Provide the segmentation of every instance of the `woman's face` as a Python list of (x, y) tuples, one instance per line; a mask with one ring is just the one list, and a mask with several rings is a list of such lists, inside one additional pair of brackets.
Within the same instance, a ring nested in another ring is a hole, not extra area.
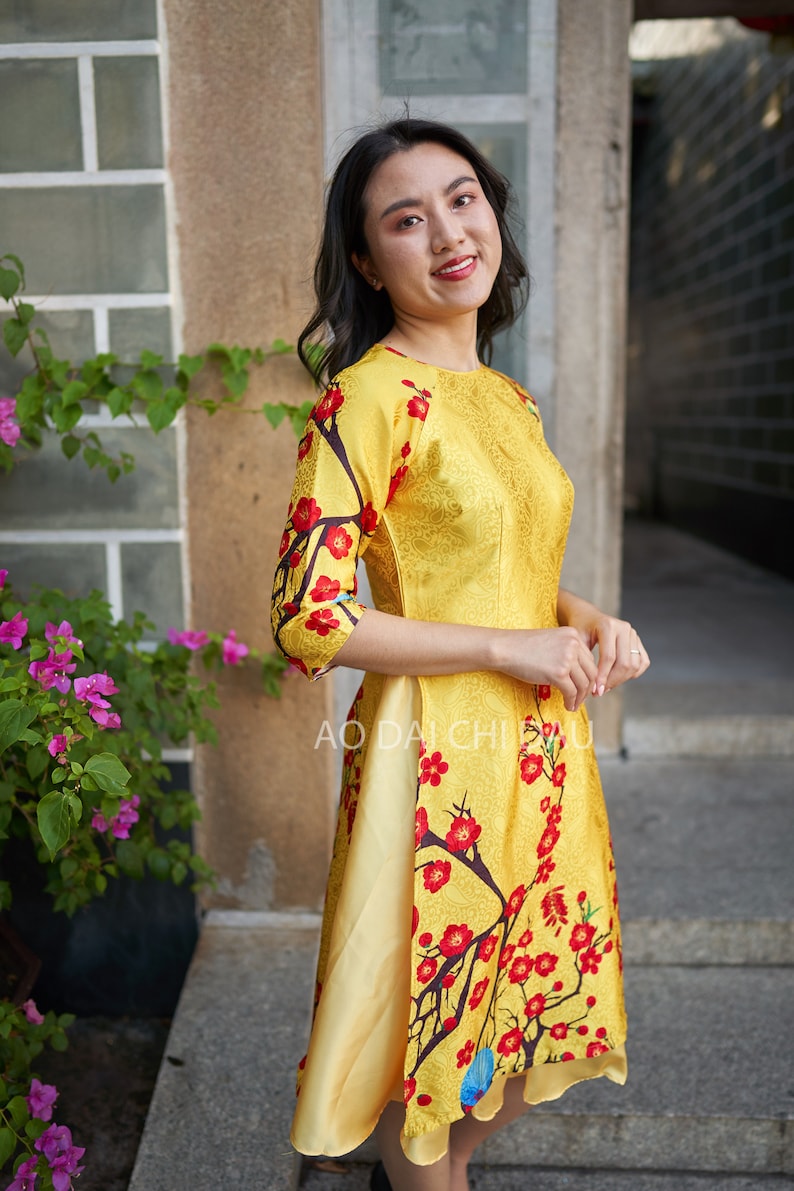
[(424, 143), (405, 151), (397, 151), (374, 171), (365, 194), (364, 232), (369, 252), (353, 258), (355, 265), (374, 289), (386, 289), (398, 322), (436, 322), (477, 311), (489, 297), (501, 263), (502, 245), (497, 220), (469, 161), (438, 143)]

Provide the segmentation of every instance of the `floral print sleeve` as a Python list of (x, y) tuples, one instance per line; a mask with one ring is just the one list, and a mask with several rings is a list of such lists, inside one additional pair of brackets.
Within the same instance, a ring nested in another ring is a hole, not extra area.
[(296, 476), (285, 529), (281, 541), (272, 602), (272, 626), (275, 643), (291, 664), (314, 681), (332, 668), (332, 659), (354, 628), (366, 608), (356, 600), (356, 565), (380, 527), (385, 512), (408, 471), (409, 461), (427, 412), (430, 394), (417, 389), (407, 377), (396, 390), (373, 392), (354, 367), (341, 374), (325, 391), (311, 411), (299, 448)]

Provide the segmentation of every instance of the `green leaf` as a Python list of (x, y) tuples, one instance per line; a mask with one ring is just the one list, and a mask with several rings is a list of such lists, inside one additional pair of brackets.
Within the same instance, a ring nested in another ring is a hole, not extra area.
[(65, 409), (81, 401), (86, 395), (88, 391), (88, 387), (84, 382), (75, 380), (68, 383), (63, 390), (62, 395), (62, 404)]
[(0, 295), (8, 302), (18, 290), (20, 285), (20, 279), (18, 275), (15, 271), (0, 267)]
[(28, 751), (25, 761), (28, 774), (33, 781), (40, 777), (48, 765), (50, 758), (46, 748), (33, 748)]
[(126, 786), (132, 776), (130, 772), (114, 754), (108, 753), (100, 753), (89, 758), (84, 767), (86, 773), (91, 775), (101, 790), (113, 794), (124, 794)]
[(49, 1040), (51, 1047), (58, 1052), (62, 1052), (68, 1050), (68, 1040), (66, 1034), (59, 1030), (52, 1034)]
[(31, 1140), (36, 1141), (45, 1131), (49, 1127), (48, 1123), (34, 1117), (25, 1124), (25, 1133)]
[(84, 791), (93, 792), (98, 789), (96, 782), (88, 775), (84, 775), (81, 780), (81, 787)]
[(135, 842), (129, 839), (123, 839), (118, 841), (116, 848), (116, 856), (119, 866), (123, 872), (136, 879), (141, 879), (144, 875), (144, 859), (141, 850)]
[(0, 703), (0, 752), (19, 740), (22, 733), (36, 716), (35, 710), (18, 699), (9, 699)]
[(17, 306), (17, 318), (23, 325), (28, 326), (35, 315), (35, 307), (28, 303), (19, 303)]
[(147, 856), (147, 863), (150, 870), (157, 879), (163, 881), (168, 879), (171, 871), (171, 862), (169, 856), (164, 850), (155, 847), (150, 850)]
[(14, 1131), (9, 1128), (0, 1128), (0, 1167), (4, 1166), (15, 1150), (17, 1140)]
[(138, 371), (133, 378), (131, 384), (132, 388), (146, 401), (156, 401), (161, 397), (163, 390), (163, 383), (159, 374), (152, 370)]
[(133, 394), (127, 390), (117, 387), (108, 392), (106, 399), (107, 404), (114, 418), (129, 412), (132, 407), (134, 400)]
[(81, 800), (75, 793), (71, 792), (66, 795), (68, 805), (76, 824), (80, 821), (83, 811), (83, 805)]
[(67, 459), (71, 459), (80, 451), (81, 445), (81, 440), (70, 434), (68, 434), (61, 439), (61, 448), (63, 453)]
[(163, 356), (151, 352), (147, 350), (143, 350), (140, 355), (140, 360), (141, 364), (144, 369), (151, 370), (156, 368), (163, 363)]
[(283, 339), (279, 337), (274, 340), (271, 344), (269, 350), (270, 353), (279, 354), (286, 354), (295, 351), (294, 346), (288, 343)]
[(108, 882), (106, 876), (102, 873), (96, 873), (94, 876), (94, 884), (96, 889), (99, 894), (102, 894), (106, 891)]
[(16, 318), (10, 318), (5, 320), (3, 327), (3, 339), (8, 349), (12, 356), (16, 357), (26, 342), (27, 336), (27, 326)]
[(262, 407), (262, 412), (273, 429), (277, 428), (284, 419), (287, 410), (283, 404), (264, 403)]
[(6, 1110), (11, 1116), (14, 1125), (18, 1130), (29, 1118), (29, 1113), (27, 1104), (25, 1098), (20, 1095), (12, 1098), (6, 1106)]
[(178, 885), (182, 883), (188, 874), (188, 869), (186, 864), (181, 861), (177, 861), (172, 865), (171, 872), (171, 878), (174, 884)]
[(168, 401), (155, 401), (148, 405), (146, 412), (147, 419), (153, 430), (158, 433), (169, 425), (175, 420), (177, 412)]
[(20, 258), (13, 253), (7, 252), (0, 259), (1, 260), (10, 260), (15, 266), (21, 278), (21, 283), (24, 289), (25, 283), (25, 271), (24, 266)]
[(0, 781), (0, 803), (9, 801), (15, 796), (15, 786), (13, 783), (5, 781)]
[(224, 385), (235, 400), (239, 400), (243, 396), (247, 389), (249, 381), (249, 374), (245, 371), (238, 371), (228, 368), (224, 368), (222, 375)]
[(65, 407), (60, 404), (54, 405), (51, 411), (51, 415), (56, 428), (60, 434), (65, 434), (72, 430), (80, 419), (83, 412), (82, 407), (79, 403), (70, 407)]
[(69, 796), (59, 791), (51, 791), (40, 800), (37, 807), (37, 820), (42, 839), (50, 854), (50, 860), (54, 859), (56, 853), (63, 847), (70, 837), (70, 813)]
[(59, 869), (61, 877), (64, 881), (68, 881), (79, 870), (79, 863), (72, 857), (64, 857), (59, 864)]
[(200, 355), (190, 356), (180, 354), (178, 360), (178, 370), (189, 380), (199, 372), (204, 364), (204, 357)]

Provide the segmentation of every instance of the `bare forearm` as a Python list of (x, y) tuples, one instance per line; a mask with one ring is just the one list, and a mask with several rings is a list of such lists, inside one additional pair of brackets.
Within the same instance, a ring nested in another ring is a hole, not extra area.
[(500, 644), (506, 652), (506, 631), (474, 626), (413, 620), (381, 612), (371, 608), (366, 611), (345, 643), (334, 657), (335, 664), (391, 675), (427, 676), (500, 669)]

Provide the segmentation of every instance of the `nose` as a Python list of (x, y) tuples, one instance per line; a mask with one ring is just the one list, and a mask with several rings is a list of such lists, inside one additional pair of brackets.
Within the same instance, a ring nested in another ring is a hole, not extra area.
[(451, 249), (463, 240), (464, 234), (460, 224), (448, 209), (436, 211), (434, 218), (431, 237), (431, 245), (433, 252), (437, 254)]

